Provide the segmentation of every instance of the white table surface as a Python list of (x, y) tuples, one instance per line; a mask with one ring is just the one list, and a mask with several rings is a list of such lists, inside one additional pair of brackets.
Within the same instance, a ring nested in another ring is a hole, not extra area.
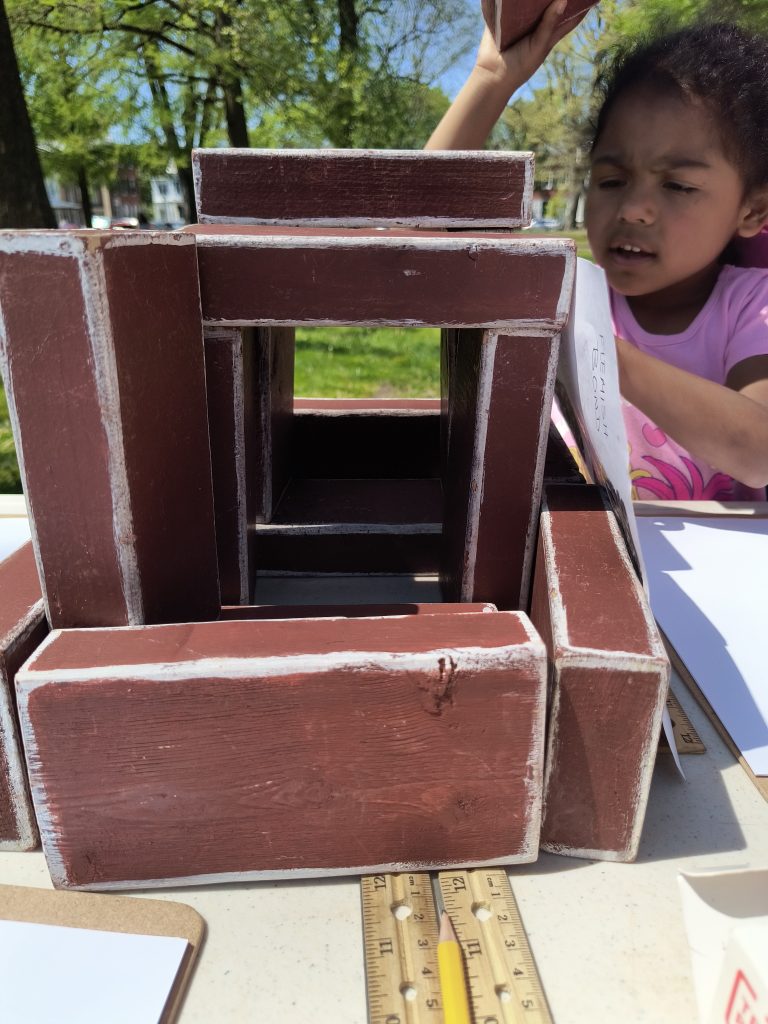
[[(679, 779), (669, 754), (659, 754), (638, 860), (632, 865), (586, 861), (543, 854), (535, 864), (511, 869), (510, 876), (556, 1024), (614, 1021), (624, 1024), (679, 1024), (697, 1019), (689, 956), (677, 885), (678, 871), (768, 866), (768, 806), (678, 679), (672, 685), (708, 749), (706, 754), (683, 757), (687, 781)], [(205, 918), (208, 932), (179, 1020), (183, 1024), (230, 1024), (250, 1022), (287, 1024), (365, 1022), (366, 1014), (359, 884), (355, 878), (315, 882), (250, 883), (157, 890), (137, 895), (189, 903)], [(51, 888), (42, 853), (0, 853), (0, 882)]]

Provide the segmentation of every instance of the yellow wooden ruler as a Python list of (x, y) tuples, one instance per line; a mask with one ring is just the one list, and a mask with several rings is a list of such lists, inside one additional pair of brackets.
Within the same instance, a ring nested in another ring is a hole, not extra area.
[(674, 693), (669, 689), (667, 699), (667, 708), (670, 714), (675, 742), (678, 753), (704, 753), (706, 748)]
[[(551, 1018), (509, 880), (503, 868), (440, 872), (437, 877), (442, 903), (451, 918), (464, 954), (474, 1024), (551, 1024)], [(437, 965), (437, 912), (430, 875), (425, 873), (367, 876), (362, 879), (363, 922), (369, 1015), (369, 1024), (442, 1024), (443, 1016)]]

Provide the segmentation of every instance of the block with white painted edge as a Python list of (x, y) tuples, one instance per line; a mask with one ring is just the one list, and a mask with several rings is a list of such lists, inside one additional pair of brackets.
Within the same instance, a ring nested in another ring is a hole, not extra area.
[(542, 826), (542, 847), (551, 852), (605, 860), (632, 861), (637, 855), (669, 680), (669, 664), (644, 592), (635, 574), (613, 514), (606, 508), (598, 488), (583, 485), (547, 485), (541, 516), (531, 615), (548, 648), (552, 671), (545, 780), (545, 805)]
[(533, 153), (458, 151), (216, 149), (193, 151), (192, 157), (198, 219), (200, 223), (282, 224), (355, 227), (397, 225), (462, 228), (517, 228), (529, 222), (533, 180)]
[(115, 624), (204, 618), (218, 614), (219, 600), (197, 267), (194, 239), (165, 232), (0, 232), (0, 357), (48, 617), (53, 626)]
[(270, 605), (222, 606), (220, 619), (295, 619), (299, 618), (330, 617), (356, 618), (395, 615), (471, 614), (479, 612), (494, 613), (499, 610), (491, 603), (419, 603), (323, 605)]
[[(549, 4), (550, 0), (481, 0), (483, 14), (498, 50), (503, 50), (532, 31)], [(569, 0), (559, 19), (561, 24), (581, 14), (596, 4), (598, 0)]]
[(387, 870), (532, 861), (537, 855), (540, 817), (547, 651), (525, 614), (480, 612), (471, 614), (228, 622), (55, 632), (18, 675), (19, 713), (43, 847), (55, 886), (96, 889), (149, 887), (264, 878), (308, 877)]
[(527, 607), (559, 343), (559, 335), (507, 335), (491, 331), (443, 331), (442, 357), (444, 385), (443, 421), (445, 514), (442, 577), (446, 600), (489, 600), (506, 609)]
[(38, 575), (31, 543), (27, 543), (0, 563), (0, 851), (26, 851), (38, 846), (38, 833), (29, 792), (26, 767), (17, 726), (14, 680), (18, 669), (42, 642), (48, 632)]
[(332, 324), (362, 325), (488, 327), (515, 334), (558, 332), (568, 317), (575, 265), (575, 249), (572, 240), (478, 233), (283, 227), (192, 225), (183, 230), (197, 239), (203, 318), (207, 325)]

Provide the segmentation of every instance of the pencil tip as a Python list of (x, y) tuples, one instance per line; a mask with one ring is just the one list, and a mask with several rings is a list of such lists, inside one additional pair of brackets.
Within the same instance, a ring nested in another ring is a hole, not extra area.
[(458, 940), (450, 918), (447, 912), (443, 911), (440, 924), (439, 939), (440, 942), (449, 941), (457, 942)]

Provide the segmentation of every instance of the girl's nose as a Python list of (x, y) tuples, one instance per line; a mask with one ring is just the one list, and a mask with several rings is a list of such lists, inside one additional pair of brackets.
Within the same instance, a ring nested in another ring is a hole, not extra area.
[(618, 216), (620, 220), (627, 223), (644, 224), (651, 224), (655, 219), (655, 209), (652, 201), (646, 190), (638, 188), (626, 190), (623, 196), (618, 211)]

